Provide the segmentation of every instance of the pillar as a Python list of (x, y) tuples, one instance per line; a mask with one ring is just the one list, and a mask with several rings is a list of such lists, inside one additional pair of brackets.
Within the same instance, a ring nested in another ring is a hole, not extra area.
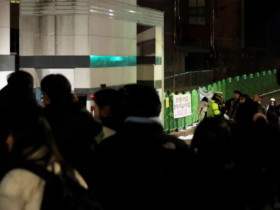
[[(137, 53), (138, 57), (137, 66), (137, 83), (141, 85), (146, 85), (154, 87), (158, 92), (162, 105), (164, 99), (163, 95), (164, 91), (164, 61), (163, 63), (164, 56), (163, 27), (153, 27), (143, 31), (137, 35)], [(164, 122), (163, 107), (160, 115), (160, 119)]]
[(15, 57), (10, 55), (10, 1), (8, 0), (0, 0), (0, 89), (2, 89), (7, 83), (6, 77), (13, 71), (15, 70)]

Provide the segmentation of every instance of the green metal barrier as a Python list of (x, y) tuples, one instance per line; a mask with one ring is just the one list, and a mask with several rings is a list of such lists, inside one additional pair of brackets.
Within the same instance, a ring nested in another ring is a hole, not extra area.
[(169, 95), (166, 93), (164, 93), (164, 131), (169, 132), (170, 130), (170, 110)]
[(269, 92), (273, 90), (273, 78), (272, 77), (273, 75), (271, 70), (268, 70), (267, 73), (267, 82), (266, 80), (267, 86), (267, 92)]
[(277, 82), (277, 71), (275, 68), (273, 71), (273, 78), (272, 82), (273, 86), (273, 90), (275, 90), (279, 88)]
[[(241, 82), (241, 90), (239, 91), (244, 92), (248, 92), (248, 85), (249, 85), (247, 79), (247, 75), (246, 74), (242, 76), (241, 79), (240, 84)], [(248, 94), (250, 93), (246, 93)]]
[(255, 82), (254, 80), (255, 84), (254, 83), (255, 87), (255, 93), (253, 94), (260, 94), (261, 90), (261, 85), (262, 87), (261, 82), (260, 73), (258, 72), (256, 73), (255, 74)]
[(266, 86), (266, 73), (264, 70), (261, 74), (261, 78), (260, 76), (261, 80), (261, 86), (259, 94), (262, 94), (266, 92), (267, 91), (266, 88), (267, 84)]
[[(233, 79), (233, 78), (224, 79), (213, 84), (209, 84), (207, 87), (203, 87), (204, 90), (211, 91), (213, 86), (214, 93), (215, 91), (223, 92), (224, 99), (228, 100), (233, 97), (234, 90), (240, 90), (242, 93), (247, 94), (251, 97), (254, 93), (261, 94), (275, 90), (279, 88), (277, 82), (277, 77), (276, 79), (277, 72), (276, 68), (273, 71), (269, 70), (247, 75), (246, 74), (241, 77), (237, 76)], [(177, 119), (174, 119), (173, 106), (173, 99), (174, 93), (171, 93), (168, 97), (168, 93), (164, 93), (164, 130), (167, 131), (185, 128), (191, 125), (199, 120), (199, 116), (196, 114), (196, 110), (199, 104), (199, 95), (197, 90), (192, 90), (191, 95), (192, 103), (191, 101), (192, 109), (192, 115), (190, 116)], [(190, 92), (185, 93), (190, 95)]]
[(170, 131), (175, 130), (177, 129), (176, 124), (174, 118), (174, 113), (173, 106), (174, 100), (173, 102), (174, 97), (172, 97), (176, 94), (172, 93), (169, 95), (170, 109)]
[(196, 112), (199, 102), (199, 95), (197, 90), (193, 90), (192, 93), (191, 98), (192, 102), (191, 100), (192, 116), (193, 116), (192, 119), (192, 123), (197, 122), (199, 119), (199, 117)]
[[(185, 127), (184, 124), (184, 118), (182, 117), (183, 118), (179, 118), (175, 119), (176, 126), (178, 130), (180, 130), (184, 128)], [(177, 94), (180, 95), (184, 95), (181, 93)]]
[(226, 80), (224, 79), (222, 81), (222, 85), (221, 90), (223, 93), (223, 97), (224, 95), (225, 100), (228, 100), (226, 88)]
[(208, 92), (212, 90), (212, 85), (209, 84), (207, 88)]
[(234, 79), (234, 83), (232, 91), (231, 95), (232, 94), (233, 95), (235, 90), (240, 90), (242, 93), (242, 84), (239, 76), (236, 76)]
[(229, 99), (233, 97), (234, 87), (234, 80), (232, 78), (228, 78), (226, 82), (226, 93), (227, 99)]
[(218, 82), (218, 86), (217, 90), (220, 92), (222, 92), (222, 85), (221, 81)]
[(254, 74), (250, 74), (248, 78), (248, 93), (251, 98), (255, 93), (255, 79)]
[(218, 91), (218, 88), (216, 83), (213, 84), (213, 89), (214, 93)]
[[(192, 115), (189, 116), (185, 117), (184, 118), (184, 122), (185, 128), (186, 128), (191, 125), (193, 124), (193, 122)], [(192, 94), (189, 92), (185, 93), (188, 94)]]

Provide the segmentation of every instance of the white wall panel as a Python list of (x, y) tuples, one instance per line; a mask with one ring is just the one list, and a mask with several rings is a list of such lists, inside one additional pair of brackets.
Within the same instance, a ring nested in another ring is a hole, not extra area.
[(101, 84), (105, 84), (108, 86), (112, 86), (119, 85), (136, 83), (137, 76), (136, 73), (136, 67), (118, 67), (114, 68), (92, 68), (91, 71), (91, 87), (100, 87)]
[(76, 68), (75, 71), (75, 88), (90, 88), (91, 86), (91, 69), (89, 68)]
[(0, 55), (3, 54), (9, 55), (10, 53), (10, 28), (6, 28), (0, 27)]
[(38, 77), (40, 81), (46, 76), (50, 74), (60, 74), (66, 77), (69, 81), (71, 85), (71, 89), (74, 90), (75, 84), (75, 74), (74, 69), (36, 69)]
[(0, 27), (10, 28), (10, 1), (8, 0), (0, 0)]
[(7, 85), (7, 76), (13, 72), (14, 71), (0, 71), (0, 90), (5, 86)]

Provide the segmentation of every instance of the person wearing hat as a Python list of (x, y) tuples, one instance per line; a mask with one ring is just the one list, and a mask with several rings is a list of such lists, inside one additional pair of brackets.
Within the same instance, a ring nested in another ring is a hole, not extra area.
[(226, 102), (226, 113), (231, 117), (232, 117), (230, 113), (234, 113), (237, 107), (237, 105), (241, 95), (241, 92), (239, 90), (235, 90), (234, 93), (234, 97), (230, 99)]
[(278, 119), (278, 108), (276, 104), (276, 102), (274, 98), (271, 98), (270, 101), (270, 103), (267, 108), (267, 119), (269, 123), (276, 125), (278, 125), (279, 120)]
[(268, 111), (271, 106), (275, 106), (276, 108), (276, 100), (273, 98), (270, 99), (270, 104), (267, 106), (266, 111)]
[(208, 104), (209, 107), (207, 111), (207, 117), (216, 117), (221, 115), (221, 103), (223, 100), (222, 94), (224, 93), (220, 92), (215, 92), (213, 97), (211, 101)]

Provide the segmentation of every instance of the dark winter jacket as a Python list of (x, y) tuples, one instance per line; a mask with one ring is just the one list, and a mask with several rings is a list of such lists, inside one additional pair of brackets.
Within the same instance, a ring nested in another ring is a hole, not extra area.
[(277, 112), (279, 111), (276, 109), (280, 109), (277, 107), (272, 107), (270, 106), (267, 112), (267, 119), (269, 122), (270, 123), (276, 125), (278, 124), (279, 118)]
[[(97, 194), (101, 197), (100, 200), (103, 204), (105, 210), (115, 209), (119, 207), (123, 209), (133, 209), (136, 207), (147, 208), (151, 209), (160, 207), (164, 208), (169, 203), (173, 205), (173, 209), (176, 204), (168, 190), (190, 190), (187, 183), (190, 181), (189, 165), (190, 161), (188, 145), (183, 141), (173, 136), (164, 133), (162, 125), (152, 118), (128, 118), (120, 130), (116, 135), (102, 141), (98, 150), (98, 160), (99, 184)], [(120, 207), (115, 203), (109, 203), (106, 201), (110, 198), (122, 203)], [(145, 190), (141, 193), (145, 198), (139, 195), (139, 190)], [(158, 202), (156, 197), (161, 198)], [(153, 193), (158, 192), (156, 196)], [(184, 193), (182, 191), (177, 192)]]
[(45, 114), (48, 121), (50, 125), (57, 143), (59, 149), (62, 155), (73, 167), (77, 169), (88, 184), (91, 187), (92, 178), (94, 174), (93, 168), (94, 166), (94, 153), (96, 150), (97, 145), (95, 139), (95, 138), (102, 130), (102, 125), (95, 121), (92, 115), (78, 102), (74, 102), (76, 103), (57, 105), (47, 105), (45, 108)]

